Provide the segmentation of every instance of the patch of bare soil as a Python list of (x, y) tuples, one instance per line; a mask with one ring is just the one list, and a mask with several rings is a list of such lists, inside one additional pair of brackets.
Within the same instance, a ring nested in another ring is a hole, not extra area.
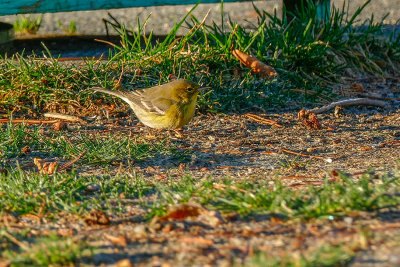
[[(273, 180), (277, 177), (285, 184), (298, 188), (310, 184), (319, 185), (337, 169), (357, 176), (372, 168), (375, 173), (393, 175), (400, 156), (400, 114), (396, 100), (387, 108), (358, 106), (347, 108), (336, 114), (332, 111), (316, 115), (321, 129), (312, 129), (298, 120), (297, 112), (289, 112), (248, 115), (197, 115), (182, 132), (183, 136), (179, 138), (164, 132), (153, 131), (142, 126), (124, 126), (112, 119), (108, 119), (108, 126), (85, 125), (86, 131), (95, 132), (104, 129), (139, 135), (148, 140), (165, 138), (187, 155), (183, 160), (170, 157), (152, 159), (137, 163), (134, 168), (138, 173), (167, 180), (172, 176), (179, 178), (189, 172), (198, 179), (209, 177), (236, 179)], [(133, 203), (124, 218), (108, 215), (109, 224), (90, 223), (64, 216), (56, 223), (20, 218), (18, 224), (31, 227), (41, 233), (52, 229), (101, 248), (92, 258), (82, 260), (89, 264), (114, 264), (118, 266), (230, 266), (236, 264), (248, 264), (245, 259), (255, 255), (257, 251), (265, 252), (272, 258), (301, 258), (301, 254), (313, 251), (324, 244), (341, 245), (357, 253), (351, 264), (355, 266), (398, 266), (400, 262), (400, 215), (397, 208), (367, 213), (361, 212), (342, 218), (332, 218), (304, 223), (296, 220), (286, 221), (274, 216), (262, 216), (242, 218), (234, 214), (223, 214), (206, 212), (205, 219), (202, 215), (190, 216), (181, 220), (157, 220), (147, 223), (144, 210)], [(100, 174), (100, 170), (82, 168), (82, 174)], [(268, 125), (264, 119), (276, 121)]]

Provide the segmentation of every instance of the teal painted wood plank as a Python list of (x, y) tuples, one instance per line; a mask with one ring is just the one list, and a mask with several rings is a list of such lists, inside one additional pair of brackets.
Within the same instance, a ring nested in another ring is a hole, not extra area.
[[(195, 0), (0, 0), (0, 15), (5, 15), (29, 13), (42, 13), (68, 11), (91, 10), (121, 8), (132, 7), (140, 7), (164, 5), (173, 5), (194, 4), (198, 2)], [(201, 3), (217, 3), (221, 0), (202, 0)], [(223, 2), (235, 2), (242, 1), (244, 0), (226, 0)]]

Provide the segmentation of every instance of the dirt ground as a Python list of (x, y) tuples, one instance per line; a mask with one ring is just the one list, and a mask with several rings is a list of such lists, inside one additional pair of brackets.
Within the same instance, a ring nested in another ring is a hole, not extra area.
[[(384, 108), (361, 106), (345, 108), (337, 114), (332, 111), (317, 115), (321, 129), (312, 129), (299, 122), (296, 111), (234, 115), (224, 115), (198, 114), (182, 132), (179, 138), (173, 133), (153, 131), (134, 122), (132, 127), (122, 120), (111, 117), (99, 125), (89, 124), (82, 127), (89, 131), (120, 131), (134, 135), (139, 135), (148, 140), (167, 138), (179, 150), (186, 151), (187, 159), (183, 161), (167, 157), (136, 163), (134, 168), (138, 173), (164, 180), (181, 175), (182, 171), (191, 173), (197, 180), (209, 177), (236, 179), (269, 179), (272, 184), (275, 178), (296, 189), (311, 184), (319, 186), (326, 177), (331, 177), (333, 169), (351, 173), (356, 178), (372, 167), (375, 173), (393, 175), (397, 170), (396, 165), (400, 157), (400, 115), (397, 95), (400, 91), (400, 79), (392, 78), (345, 79), (338, 87), (348, 99), (360, 94), (373, 96), (387, 102), (388, 106)], [(48, 230), (57, 230), (60, 234), (73, 235), (75, 240), (84, 240), (101, 249), (86, 263), (119, 266), (228, 266), (243, 264), (251, 266), (245, 259), (256, 255), (256, 251), (266, 252), (270, 258), (298, 257), (324, 244), (340, 245), (358, 251), (350, 266), (398, 266), (400, 262), (400, 214), (397, 209), (387, 209), (374, 212), (359, 212), (340, 219), (318, 220), (307, 222), (292, 220), (283, 222), (280, 218), (265, 216), (242, 218), (236, 214), (221, 214), (209, 211), (206, 217), (189, 218), (182, 221), (144, 221), (146, 211), (133, 203), (127, 203), (129, 212), (123, 218), (110, 216), (111, 224), (106, 226), (98, 225), (87, 226), (81, 219), (65, 216), (55, 223), (40, 221), (28, 217), (20, 219), (21, 223), (37, 229), (41, 232)], [(85, 170), (84, 174), (99, 174), (102, 170), (95, 168)], [(266, 124), (264, 118), (276, 121), (275, 125)]]
[[(400, 79), (395, 77), (383, 78), (343, 79), (343, 83), (337, 85), (337, 89), (342, 91), (343, 99), (354, 99), (361, 95), (379, 99), (387, 104), (385, 108), (366, 106), (346, 107), (336, 114), (333, 110), (317, 115), (321, 129), (312, 129), (299, 121), (297, 111), (285, 111), (273, 113), (241, 114), (223, 115), (199, 114), (185, 127), (180, 138), (165, 132), (156, 132), (139, 125), (123, 127), (124, 119), (119, 118), (116, 126), (114, 117), (102, 122), (111, 130), (115, 130), (114, 126), (135, 135), (139, 134), (148, 140), (166, 138), (177, 147), (188, 154), (189, 159), (184, 163), (165, 158), (146, 162), (136, 167), (141, 172), (150, 167), (161, 174), (172, 168), (185, 168), (195, 175), (201, 177), (205, 175), (216, 177), (254, 178), (273, 179), (277, 175), (281, 177), (297, 176), (309, 179), (323, 179), (333, 170), (345, 171), (351, 174), (363, 173), (372, 167), (376, 173), (392, 173), (400, 156), (400, 130), (399, 99), (395, 97), (400, 93)], [(267, 119), (277, 123), (274, 126), (262, 119)]]
[[(387, 102), (387, 107), (356, 106), (345, 108), (336, 115), (333, 110), (317, 115), (321, 129), (311, 129), (298, 120), (298, 110), (285, 109), (270, 113), (216, 115), (212, 114), (198, 114), (183, 130), (180, 137), (173, 133), (151, 131), (142, 125), (137, 125), (137, 120), (126, 122), (131, 117), (119, 118), (113, 116), (83, 125), (68, 124), (71, 136), (77, 128), (88, 132), (113, 131), (142, 136), (146, 140), (164, 139), (186, 155), (184, 160), (168, 156), (151, 159), (136, 163), (132, 168), (138, 173), (163, 181), (189, 173), (199, 180), (209, 177), (234, 179), (268, 180), (273, 184), (276, 177), (285, 185), (299, 190), (308, 185), (320, 185), (337, 170), (351, 174), (355, 179), (371, 168), (376, 173), (392, 176), (399, 170), (400, 148), (400, 77), (375, 78), (358, 78), (347, 78), (335, 87), (336, 91), (345, 98), (363, 97), (367, 96)], [(128, 211), (124, 217), (109, 215), (110, 225), (89, 225), (81, 218), (60, 214), (57, 220), (52, 221), (41, 218), (27, 216), (9, 217), (8, 225), (17, 229), (29, 228), (39, 236), (55, 231), (61, 236), (72, 237), (76, 242), (85, 240), (88, 244), (99, 248), (94, 257), (81, 259), (83, 264), (108, 266), (214, 266), (251, 265), (246, 259), (257, 255), (257, 251), (266, 253), (270, 258), (298, 258), (324, 244), (340, 245), (357, 253), (349, 266), (400, 266), (400, 213), (398, 208), (352, 214), (340, 219), (333, 217), (326, 220), (314, 220), (306, 222), (295, 220), (284, 221), (278, 217), (269, 216), (241, 217), (236, 214), (222, 214), (211, 211), (203, 211), (208, 215), (177, 221), (146, 221), (146, 210), (135, 203), (127, 200), (125, 204)], [(104, 171), (96, 166), (78, 169), (81, 175), (99, 175)], [(16, 44), (17, 51), (33, 44), (40, 48), (39, 40), (23, 40)], [(66, 47), (66, 57), (81, 57), (87, 54), (71, 54)], [(99, 55), (108, 50), (100, 45), (97, 49)], [(268, 124), (265, 119), (276, 121), (275, 125)], [(54, 46), (58, 48), (59, 40), (54, 40)], [(110, 172), (118, 173), (119, 166)], [(54, 21), (48, 25), (58, 25)], [(100, 35), (103, 29), (100, 24)], [(239, 5), (238, 13), (242, 13)]]

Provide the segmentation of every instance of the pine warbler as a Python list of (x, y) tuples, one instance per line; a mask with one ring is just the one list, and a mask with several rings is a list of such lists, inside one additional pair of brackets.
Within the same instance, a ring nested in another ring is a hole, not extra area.
[(109, 94), (120, 98), (128, 103), (138, 118), (143, 124), (152, 128), (161, 129), (166, 129), (170, 130), (175, 129), (179, 129), (188, 123), (194, 115), (196, 102), (199, 91), (206, 88), (200, 88), (200, 86), (188, 80), (182, 79), (178, 79), (171, 82), (161, 85), (145, 89), (135, 90), (130, 92), (114, 91), (99, 87), (89, 88), (92, 90)]

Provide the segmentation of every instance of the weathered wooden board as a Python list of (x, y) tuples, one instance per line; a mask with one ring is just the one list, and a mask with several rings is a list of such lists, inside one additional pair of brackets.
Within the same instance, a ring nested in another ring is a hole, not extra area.
[[(0, 0), (0, 15), (5, 15), (29, 13), (43, 13), (67, 11), (86, 10), (110, 9), (115, 8), (138, 7), (165, 5), (173, 5), (194, 4), (199, 1), (194, 0)], [(221, 0), (202, 0), (201, 3), (217, 3)], [(237, 2), (242, 0), (224, 0), (224, 2)], [(245, 1), (251, 1), (249, 0), (243, 0)]]

